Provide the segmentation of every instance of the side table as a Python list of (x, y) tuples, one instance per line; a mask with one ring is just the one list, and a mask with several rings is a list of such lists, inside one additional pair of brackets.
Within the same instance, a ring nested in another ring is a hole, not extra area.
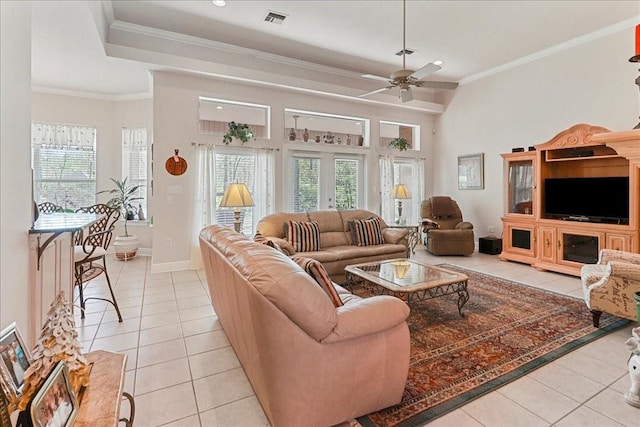
[(407, 241), (408, 256), (411, 254), (415, 254), (415, 248), (420, 240), (420, 234), (419, 230), (421, 225), (415, 224), (391, 224), (387, 226), (390, 228), (397, 228), (404, 229), (408, 230)]

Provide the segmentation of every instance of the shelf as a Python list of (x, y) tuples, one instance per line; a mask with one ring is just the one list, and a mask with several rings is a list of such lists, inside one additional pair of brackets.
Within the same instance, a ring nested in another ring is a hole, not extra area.
[(595, 155), (593, 156), (572, 157), (556, 158), (548, 158), (544, 161), (549, 162), (557, 162), (576, 161), (580, 161), (600, 159), (619, 158), (623, 158), (618, 155)]

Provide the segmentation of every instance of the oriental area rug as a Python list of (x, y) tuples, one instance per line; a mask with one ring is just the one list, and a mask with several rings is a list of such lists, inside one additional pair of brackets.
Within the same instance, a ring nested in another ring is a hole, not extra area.
[[(357, 419), (363, 427), (419, 426), (467, 403), (472, 400), (522, 376), (543, 365), (585, 344), (627, 324), (627, 320), (603, 314), (598, 328), (593, 327), (591, 314), (583, 300), (565, 296), (443, 263), (442, 267), (464, 273), (469, 277), (468, 288), (470, 298), (463, 310), (464, 317), (459, 316), (456, 303), (457, 294), (450, 295), (414, 304), (408, 319), (411, 341), (409, 374), (401, 404)], [(351, 291), (360, 296), (371, 296), (371, 290), (362, 285), (355, 285)]]

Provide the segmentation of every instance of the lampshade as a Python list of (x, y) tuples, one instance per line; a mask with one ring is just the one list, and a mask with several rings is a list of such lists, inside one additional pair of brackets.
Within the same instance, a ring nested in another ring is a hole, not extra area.
[(244, 183), (232, 183), (226, 188), (222, 199), (220, 203), (220, 207), (243, 207), (254, 206), (254, 202), (250, 193), (248, 189)]
[(409, 199), (410, 197), (409, 191), (406, 186), (405, 184), (396, 184), (392, 190), (391, 194), (391, 198), (396, 199)]

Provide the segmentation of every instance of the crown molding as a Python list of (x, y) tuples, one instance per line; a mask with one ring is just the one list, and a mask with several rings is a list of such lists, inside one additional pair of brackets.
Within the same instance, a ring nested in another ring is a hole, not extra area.
[(577, 37), (557, 45), (550, 47), (501, 65), (497, 67), (469, 76), (460, 80), (458, 84), (464, 85), (523, 65), (547, 57), (554, 55), (565, 50), (573, 48), (621, 31), (626, 29), (635, 27), (640, 19), (640, 14), (637, 17), (625, 20), (591, 33)]
[(152, 99), (153, 97), (151, 93), (141, 93), (118, 95), (70, 90), (45, 86), (35, 85), (31, 85), (31, 91), (37, 93), (52, 94), (57, 95), (68, 96), (108, 101), (128, 101), (137, 100)]

